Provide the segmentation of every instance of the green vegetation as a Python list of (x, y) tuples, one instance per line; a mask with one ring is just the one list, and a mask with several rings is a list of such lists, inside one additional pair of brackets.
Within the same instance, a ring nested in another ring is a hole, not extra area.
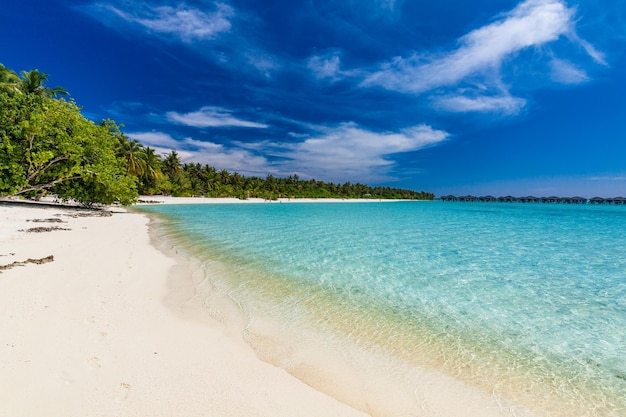
[(86, 205), (119, 203), (125, 205), (134, 203), (139, 194), (167, 194), (177, 196), (192, 196), (254, 198), (362, 198), (385, 199), (432, 199), (434, 194), (387, 187), (372, 187), (361, 184), (336, 184), (313, 180), (300, 180), (296, 174), (282, 179), (269, 175), (265, 178), (248, 177), (196, 163), (183, 163), (174, 150), (162, 159), (153, 149), (125, 136), (115, 122), (107, 119), (98, 124), (88, 120), (81, 114), (81, 110), (72, 99), (66, 100), (67, 92), (60, 87), (50, 88), (46, 86), (47, 75), (36, 70), (22, 71), (19, 75), (0, 64), (0, 195), (19, 195), (31, 198), (52, 194), (63, 200), (75, 200)]
[(120, 141), (110, 133), (110, 126), (103, 124), (98, 126), (81, 115), (80, 108), (71, 100), (56, 97), (68, 94), (59, 87), (52, 89), (45, 86), (47, 75), (38, 71), (22, 72), (20, 76), (0, 65), (0, 195), (20, 195), (34, 198), (51, 192), (64, 200), (75, 200), (87, 205), (98, 203), (109, 204), (113, 203), (130, 204), (137, 198), (136, 179), (127, 173), (123, 161), (116, 152)]

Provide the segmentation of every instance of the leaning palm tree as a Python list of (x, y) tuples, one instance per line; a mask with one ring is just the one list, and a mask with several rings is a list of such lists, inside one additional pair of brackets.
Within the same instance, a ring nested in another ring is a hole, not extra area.
[(36, 70), (22, 71), (20, 77), (19, 89), (21, 93), (28, 94), (36, 94), (51, 97), (55, 97), (59, 95), (69, 95), (69, 93), (63, 88), (59, 86), (52, 88), (46, 87), (45, 84), (48, 79), (48, 74), (39, 71), (35, 69)]

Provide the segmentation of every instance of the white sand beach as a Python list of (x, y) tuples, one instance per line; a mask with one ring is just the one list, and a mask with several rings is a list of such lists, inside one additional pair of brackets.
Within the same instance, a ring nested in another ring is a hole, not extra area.
[[(403, 404), (391, 404), (400, 394), (395, 388), (368, 383), (375, 400), (389, 398), (389, 404), (368, 404), (371, 398), (361, 392), (359, 401), (352, 402), (330, 390), (316, 390), (281, 368), (262, 361), (240, 336), (203, 311), (202, 300), (197, 298), (190, 267), (159, 251), (150, 240), (149, 217), (115, 207), (111, 216), (100, 216), (97, 212), (46, 206), (0, 204), (0, 375), (0, 417), (177, 416), (339, 417), (393, 415), (380, 410), (403, 410)], [(432, 370), (422, 370), (411, 390), (412, 416), (518, 416), (530, 414)], [(345, 378), (333, 381), (345, 391), (354, 391), (367, 384), (355, 380), (352, 388)], [(25, 231), (36, 226), (49, 229), (39, 233)]]
[[(226, 333), (219, 323), (193, 315), (195, 302), (185, 271), (174, 271), (175, 262), (150, 245), (147, 216), (118, 210), (112, 217), (73, 217), (90, 212), (52, 208), (0, 205), (0, 265), (54, 256), (52, 262), (18, 265), (0, 272), (0, 417), (73, 416), (77, 417), (98, 416), (359, 416), (363, 414), (308, 386), (282, 370), (259, 360), (247, 345)], [(34, 227), (58, 227), (66, 230), (32, 233), (21, 231)], [(32, 222), (36, 219), (60, 219), (62, 223)], [(173, 310), (173, 302), (178, 304), (178, 312)], [(173, 287), (178, 295), (172, 300)]]

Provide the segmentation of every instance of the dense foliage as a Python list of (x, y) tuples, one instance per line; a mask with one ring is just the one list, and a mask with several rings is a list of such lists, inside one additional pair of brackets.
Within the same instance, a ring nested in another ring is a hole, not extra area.
[(108, 126), (95, 124), (84, 117), (74, 102), (56, 96), (67, 94), (60, 88), (51, 89), (44, 86), (47, 75), (36, 71), (22, 72), (21, 77), (0, 65), (0, 195), (21, 195), (34, 198), (51, 192), (63, 200), (73, 199), (87, 205), (95, 203), (109, 204), (113, 203), (130, 204), (137, 198), (136, 179), (127, 173), (125, 166), (117, 151), (119, 140), (110, 134)]
[[(389, 187), (374, 187), (362, 184), (353, 184), (349, 182), (341, 184), (319, 181), (314, 179), (302, 180), (295, 174), (286, 178), (279, 178), (269, 175), (265, 178), (255, 177), (244, 177), (237, 173), (231, 173), (225, 170), (218, 170), (211, 166), (191, 163), (179, 165), (178, 171), (166, 170), (168, 178), (172, 178), (171, 173), (178, 172), (176, 181), (170, 181), (172, 195), (198, 195), (214, 197), (262, 198), (266, 199), (285, 198), (362, 198), (385, 199), (433, 199), (433, 194)], [(177, 159), (176, 153), (169, 154), (166, 160)], [(145, 193), (149, 193), (153, 190), (147, 189)], [(157, 193), (166, 191), (157, 189)]]
[(177, 196), (193, 196), (253, 198), (322, 198), (433, 199), (433, 194), (387, 187), (372, 187), (361, 184), (334, 184), (312, 179), (303, 181), (296, 175), (281, 179), (270, 175), (264, 178), (244, 176), (197, 163), (183, 163), (174, 150), (162, 159), (155, 150), (125, 136), (113, 121), (106, 120), (99, 124), (87, 120), (73, 100), (64, 100), (67, 92), (60, 87), (46, 88), (47, 75), (36, 70), (17, 74), (0, 64), (0, 195), (21, 195), (35, 198), (49, 193), (65, 200), (75, 200), (87, 205), (96, 203), (109, 204), (113, 203), (132, 204), (139, 194), (167, 194)]

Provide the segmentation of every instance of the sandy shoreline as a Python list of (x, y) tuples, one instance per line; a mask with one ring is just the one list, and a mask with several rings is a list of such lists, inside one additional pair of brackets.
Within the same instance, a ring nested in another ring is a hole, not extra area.
[[(246, 344), (226, 335), (221, 325), (207, 317), (202, 320), (188, 317), (193, 305), (185, 307), (187, 314), (175, 314), (171, 303), (185, 303), (186, 294), (192, 294), (183, 270), (178, 278), (170, 275), (176, 262), (150, 245), (147, 216), (121, 211), (110, 217), (74, 217), (77, 211), (57, 208), (0, 205), (0, 265), (53, 256), (52, 262), (17, 266), (0, 272), (0, 417), (77, 416), (360, 416), (365, 415), (311, 388), (280, 369), (259, 360)], [(19, 231), (40, 226), (68, 229), (37, 233)], [(34, 219), (59, 219), (63, 222), (33, 222)], [(172, 299), (173, 286), (177, 287), (177, 298)]]
[(288, 203), (361, 203), (384, 202), (415, 201), (423, 201), (421, 200), (378, 199), (355, 199), (323, 198), (281, 198), (274, 200), (266, 200), (259, 198), (251, 198), (243, 200), (236, 198), (219, 198), (197, 197), (182, 197), (160, 196), (141, 196), (138, 201), (137, 205), (156, 204), (247, 204), (265, 204)]
[[(408, 387), (358, 379), (363, 376), (349, 372), (332, 376), (315, 389), (278, 367), (262, 361), (236, 331), (213, 318), (203, 310), (204, 296), (197, 298), (199, 278), (195, 277), (192, 266), (165, 254), (151, 241), (149, 218), (143, 214), (116, 208), (111, 216), (92, 216), (93, 212), (57, 207), (0, 204), (0, 266), (53, 257), (52, 262), (34, 263), (30, 262), (0, 271), (0, 417), (75, 416), (286, 416), (364, 416), (411, 415), (453, 417), (461, 415), (481, 417), (530, 416), (519, 407), (501, 401), (432, 370), (422, 369)], [(175, 199), (159, 197), (162, 204), (242, 202), (223, 199)], [(50, 231), (31, 233), (23, 231), (33, 227), (49, 227)], [(326, 369), (314, 370), (321, 376), (335, 364), (330, 359)]]

